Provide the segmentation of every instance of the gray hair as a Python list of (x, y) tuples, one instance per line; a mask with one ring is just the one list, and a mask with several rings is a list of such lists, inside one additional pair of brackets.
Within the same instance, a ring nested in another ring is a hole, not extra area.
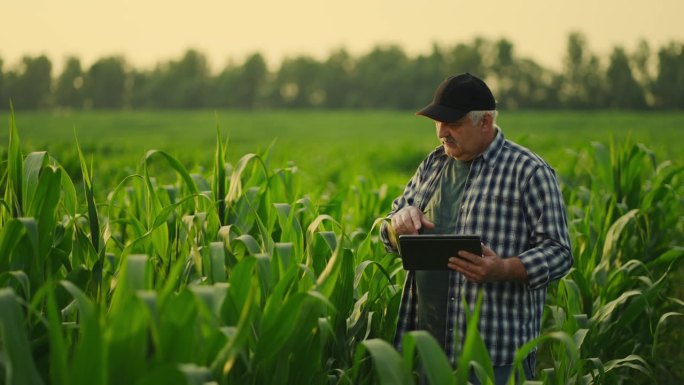
[(470, 111), (467, 115), (470, 119), (473, 124), (476, 125), (480, 123), (486, 114), (488, 114), (492, 116), (492, 122), (494, 126), (496, 123), (496, 118), (498, 114), (498, 110), (488, 110), (486, 111)]

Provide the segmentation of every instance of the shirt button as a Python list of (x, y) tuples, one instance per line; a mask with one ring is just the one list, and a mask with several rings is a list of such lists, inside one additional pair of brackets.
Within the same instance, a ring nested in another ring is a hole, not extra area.
[(450, 333), (453, 332), (453, 328), (449, 328), (448, 330)]
[(451, 297), (450, 299), (453, 303), (455, 301), (455, 297)]

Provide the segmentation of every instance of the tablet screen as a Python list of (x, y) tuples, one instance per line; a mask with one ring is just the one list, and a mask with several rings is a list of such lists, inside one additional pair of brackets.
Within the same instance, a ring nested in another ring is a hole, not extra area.
[(480, 236), (477, 235), (432, 234), (428, 235), (399, 235), (399, 252), (402, 259), (403, 266), (405, 270), (449, 270), (447, 266), (449, 257), (458, 257), (457, 252), (463, 250), (482, 256), (481, 241)]

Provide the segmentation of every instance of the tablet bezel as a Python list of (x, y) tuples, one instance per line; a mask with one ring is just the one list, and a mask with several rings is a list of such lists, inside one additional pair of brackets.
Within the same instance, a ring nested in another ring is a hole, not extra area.
[(405, 270), (450, 270), (447, 266), (449, 257), (458, 257), (458, 251), (463, 250), (470, 252), (477, 255), (482, 255), (481, 238), (479, 235), (471, 234), (425, 234), (423, 235), (400, 235), (398, 239), (399, 244), (398, 246), (403, 266)]

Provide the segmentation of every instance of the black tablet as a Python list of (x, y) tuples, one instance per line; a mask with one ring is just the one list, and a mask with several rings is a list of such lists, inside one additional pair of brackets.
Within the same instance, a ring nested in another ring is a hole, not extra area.
[(482, 256), (481, 240), (480, 236), (476, 235), (431, 234), (429, 235), (399, 235), (399, 251), (403, 264), (404, 270), (448, 270), (447, 264), (450, 257), (458, 257), (457, 253), (461, 250), (467, 251)]

